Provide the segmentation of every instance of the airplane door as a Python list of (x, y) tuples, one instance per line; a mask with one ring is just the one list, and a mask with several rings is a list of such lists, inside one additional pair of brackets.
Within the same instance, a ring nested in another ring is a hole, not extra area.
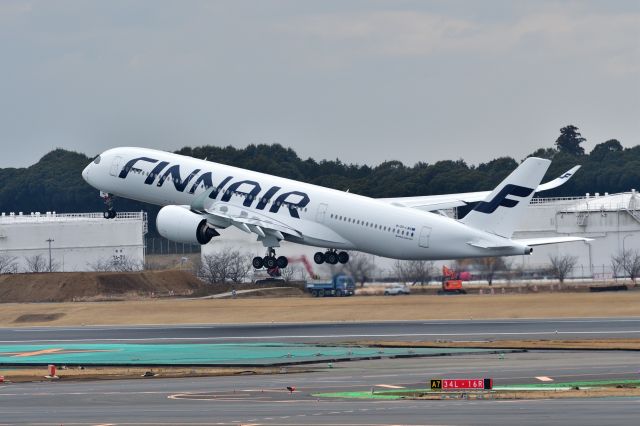
[(318, 207), (316, 218), (317, 223), (324, 223), (326, 211), (327, 211), (328, 205), (325, 203), (321, 203)]
[(119, 174), (120, 169), (120, 165), (122, 158), (123, 157), (117, 156), (113, 159), (110, 170), (110, 174), (116, 178)]
[(431, 231), (432, 227), (423, 226), (420, 234), (419, 241), (419, 246), (422, 247), (427, 248), (429, 247), (429, 243)]

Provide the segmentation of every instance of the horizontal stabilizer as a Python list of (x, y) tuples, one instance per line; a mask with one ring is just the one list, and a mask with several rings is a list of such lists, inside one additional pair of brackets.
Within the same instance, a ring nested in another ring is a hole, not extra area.
[[(512, 247), (514, 245), (512, 244), (502, 243), (498, 244), (494, 242), (484, 241), (478, 241), (476, 242), (468, 242), (469, 245), (475, 247), (485, 249), (496, 249)], [(509, 241), (511, 240), (506, 240)]]
[(534, 246), (552, 244), (571, 242), (582, 241), (586, 242), (593, 241), (593, 239), (580, 237), (567, 236), (565, 237), (545, 237), (541, 238), (521, 239), (513, 240), (514, 242), (522, 244), (528, 246)]
[(553, 189), (562, 185), (566, 182), (579, 170), (581, 166), (577, 165), (557, 178), (549, 182), (540, 185), (536, 188), (536, 192), (540, 192), (548, 190)]

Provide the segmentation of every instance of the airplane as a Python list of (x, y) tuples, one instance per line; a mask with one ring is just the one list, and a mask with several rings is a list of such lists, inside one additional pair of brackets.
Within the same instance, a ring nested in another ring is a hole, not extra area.
[[(544, 185), (540, 183), (550, 164), (550, 160), (532, 157), (526, 159), (492, 191), (426, 196), (376, 199), (208, 161), (152, 149), (129, 147), (121, 147), (108, 150), (97, 156), (82, 172), (83, 179), (99, 191), (105, 203), (104, 218), (111, 219), (118, 216), (112, 204), (115, 196), (163, 206), (157, 216), (156, 223), (159, 234), (173, 241), (204, 245), (220, 235), (220, 231), (232, 226), (257, 237), (266, 249), (265, 256), (252, 258), (253, 268), (285, 268), (289, 263), (285, 256), (276, 257), (276, 249), (283, 241), (323, 248), (314, 255), (315, 263), (344, 264), (349, 261), (349, 249), (389, 258), (408, 260), (445, 260), (463, 258), (528, 255), (538, 245), (590, 240), (586, 238), (567, 236), (527, 239), (511, 239), (519, 218), (535, 193), (561, 186), (581, 167), (577, 166)], [(472, 210), (460, 220), (446, 216), (442, 210), (466, 205), (476, 203)]]

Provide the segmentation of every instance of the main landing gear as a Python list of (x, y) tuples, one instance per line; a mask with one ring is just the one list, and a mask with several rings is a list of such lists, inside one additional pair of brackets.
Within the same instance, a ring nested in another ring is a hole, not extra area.
[(275, 251), (271, 246), (267, 250), (265, 257), (254, 257), (252, 261), (252, 266), (256, 269), (260, 269), (264, 267), (268, 269), (272, 269), (277, 267), (281, 269), (288, 267), (288, 261), (286, 257), (282, 256), (276, 257)]
[(116, 218), (117, 214), (113, 206), (113, 197), (112, 195), (108, 193), (100, 192), (100, 196), (103, 200), (105, 206), (105, 210), (103, 213), (103, 217), (106, 219), (112, 219)]
[(314, 262), (317, 264), (321, 264), (325, 262), (329, 264), (334, 265), (338, 263), (345, 264), (349, 261), (349, 257), (348, 253), (344, 251), (338, 252), (334, 249), (328, 249), (325, 253), (319, 252), (314, 253)]

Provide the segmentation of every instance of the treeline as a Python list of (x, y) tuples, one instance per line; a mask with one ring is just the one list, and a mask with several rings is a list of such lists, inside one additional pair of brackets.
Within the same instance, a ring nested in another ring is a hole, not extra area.
[[(462, 160), (429, 162), (419, 162), (409, 167), (398, 161), (387, 161), (377, 166), (346, 164), (338, 159), (317, 161), (311, 158), (303, 160), (292, 150), (278, 144), (268, 145), (260, 144), (243, 148), (208, 146), (180, 149), (177, 153), (253, 170), (373, 197), (398, 197), (475, 191), (491, 189), (518, 165), (519, 161), (509, 157), (503, 157), (477, 165), (470, 165)], [(82, 169), (92, 160), (86, 155), (57, 148), (43, 157), (38, 163), (26, 168), (0, 168), (0, 212), (31, 212), (40, 211), (77, 212), (100, 211), (104, 208), (96, 190), (85, 183), (81, 176)], [(589, 153), (585, 153), (581, 145), (585, 140), (574, 125), (560, 129), (560, 135), (551, 148), (540, 148), (531, 155), (554, 159), (545, 180), (555, 178), (578, 163), (584, 166), (568, 183), (553, 191), (546, 192), (544, 196), (563, 196), (582, 195), (587, 192), (621, 192), (640, 187), (640, 145), (624, 148), (620, 142), (614, 139), (600, 143)], [(134, 211), (145, 210), (149, 212), (150, 230), (155, 233), (155, 214), (159, 208), (149, 205), (119, 198), (115, 203), (119, 211)]]

